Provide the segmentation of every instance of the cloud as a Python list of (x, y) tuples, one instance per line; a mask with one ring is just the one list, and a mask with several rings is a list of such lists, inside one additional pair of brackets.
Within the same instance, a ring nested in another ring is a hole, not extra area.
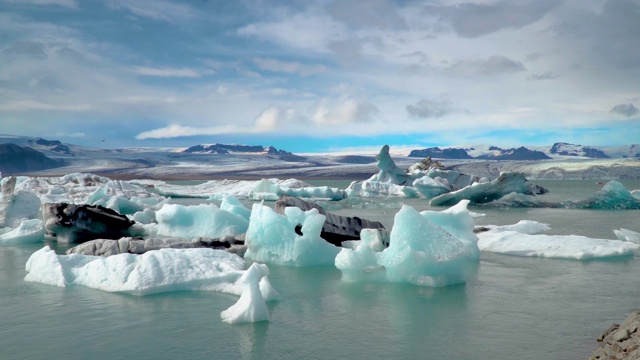
[(136, 74), (142, 76), (163, 77), (167, 78), (171, 77), (184, 78), (200, 78), (202, 75), (202, 73), (196, 70), (188, 68), (177, 68), (155, 67), (133, 66), (135, 67), (131, 67), (131, 71)]
[(284, 125), (293, 123), (297, 121), (304, 121), (304, 119), (295, 109), (272, 106), (264, 110), (255, 120), (255, 128), (257, 132), (274, 130), (280, 128)]
[(70, 8), (77, 8), (77, 2), (74, 0), (3, 0), (6, 2), (14, 4), (27, 5), (50, 6), (58, 6)]
[(344, 100), (336, 105), (327, 104), (327, 101), (322, 101), (316, 108), (311, 118), (316, 124), (323, 125), (333, 125), (353, 123), (363, 123), (371, 121), (374, 116), (379, 112), (378, 108), (373, 104), (366, 102), (359, 102), (350, 98)]
[(464, 3), (452, 6), (427, 6), (424, 11), (428, 14), (435, 15), (448, 22), (456, 33), (462, 37), (469, 38), (475, 38), (504, 29), (518, 29), (538, 21), (553, 9), (561, 3), (556, 0), (535, 0), (523, 1), (502, 0), (492, 3)]
[(124, 9), (135, 15), (155, 20), (164, 21), (175, 23), (190, 20), (195, 18), (199, 15), (196, 10), (189, 6), (181, 3), (177, 3), (163, 0), (155, 0), (151, 1), (143, 0), (108, 0), (106, 5), (115, 10)]
[(558, 75), (554, 73), (550, 72), (546, 72), (542, 73), (533, 73), (526, 79), (534, 81), (547, 80), (552, 80), (558, 78)]
[(439, 118), (449, 114), (458, 111), (452, 105), (451, 101), (447, 99), (433, 100), (425, 99), (421, 99), (414, 105), (407, 105), (406, 108), (407, 112), (411, 117), (424, 119), (427, 118)]
[(38, 41), (25, 40), (23, 41), (17, 41), (10, 44), (1, 53), (8, 55), (13, 55), (31, 57), (40, 59), (44, 59), (48, 56), (45, 51), (45, 45)]
[(15, 100), (0, 104), (0, 110), (7, 111), (21, 112), (32, 111), (50, 111), (73, 112), (81, 112), (88, 111), (92, 109), (91, 105), (77, 104), (54, 104), (33, 100)]
[(165, 127), (147, 131), (138, 134), (135, 138), (139, 140), (152, 139), (166, 139), (170, 138), (209, 135), (237, 134), (248, 133), (254, 133), (259, 132), (252, 129), (243, 128), (235, 125), (231, 125), (210, 127), (200, 127), (186, 126), (175, 124), (173, 124)]
[(252, 60), (260, 69), (275, 72), (281, 72), (290, 74), (295, 73), (303, 77), (327, 71), (327, 67), (323, 65), (319, 64), (310, 65), (297, 62), (290, 62), (274, 59), (257, 57)]
[(621, 115), (628, 117), (631, 117), (636, 115), (640, 113), (640, 110), (631, 103), (626, 103), (628, 104), (620, 104), (613, 107), (610, 111), (610, 113), (613, 113)]
[(491, 76), (516, 73), (526, 70), (522, 63), (503, 56), (492, 56), (486, 59), (474, 60), (460, 60), (451, 65), (443, 70), (444, 73), (450, 75), (464, 77), (487, 76)]
[(330, 52), (329, 48), (332, 43), (346, 40), (350, 37), (348, 29), (341, 23), (336, 21), (330, 17), (320, 14), (311, 13), (305, 14), (301, 13), (285, 17), (275, 21), (265, 22), (260, 22), (249, 24), (240, 28), (237, 33), (243, 36), (252, 36), (263, 40), (272, 41), (292, 48), (305, 50), (317, 53), (326, 53)]

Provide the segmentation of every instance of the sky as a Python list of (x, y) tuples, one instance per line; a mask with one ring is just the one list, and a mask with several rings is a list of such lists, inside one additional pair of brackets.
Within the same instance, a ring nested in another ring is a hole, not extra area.
[(181, 147), (204, 143), (229, 143), (270, 145), (294, 152), (321, 152), (376, 148), (383, 144), (403, 148), (483, 144), (502, 146), (549, 145), (559, 141), (588, 145), (622, 145), (640, 142), (640, 0), (499, 0), (461, 1), (313, 0), (307, 1), (223, 0), (0, 0), (0, 134), (41, 137), (75, 144), (104, 147)]

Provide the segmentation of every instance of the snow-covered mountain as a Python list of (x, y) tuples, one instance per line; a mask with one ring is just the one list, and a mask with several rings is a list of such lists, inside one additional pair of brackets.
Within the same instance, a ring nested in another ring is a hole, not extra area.
[(248, 154), (282, 155), (292, 155), (292, 153), (282, 150), (277, 149), (272, 146), (264, 147), (260, 145), (249, 145), (227, 144), (217, 144), (201, 144), (192, 146), (183, 150), (182, 153), (219, 154), (239, 153)]
[(558, 142), (550, 146), (530, 146), (506, 149), (490, 145), (453, 146), (453, 147), (442, 148), (436, 147), (417, 150), (413, 150), (408, 157), (424, 157), (429, 156), (433, 158), (446, 159), (473, 159), (496, 160), (540, 160), (564, 158), (577, 158), (602, 159), (609, 158), (613, 159), (622, 158), (640, 158), (640, 144), (627, 145), (623, 146), (586, 146), (573, 144), (562, 142)]
[(448, 159), (472, 159), (495, 160), (543, 160), (551, 158), (543, 152), (536, 150), (531, 150), (524, 147), (504, 149), (494, 146), (479, 146), (463, 148), (461, 147), (445, 148), (441, 149), (437, 147), (411, 151), (408, 157), (424, 157), (429, 156), (433, 158)]

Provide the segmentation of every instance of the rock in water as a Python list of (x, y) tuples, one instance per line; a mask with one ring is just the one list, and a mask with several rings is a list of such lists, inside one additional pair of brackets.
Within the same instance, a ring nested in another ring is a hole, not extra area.
[(327, 212), (319, 205), (286, 195), (283, 195), (275, 204), (275, 211), (283, 215), (286, 207), (296, 207), (306, 211), (313, 209), (317, 209), (319, 213), (326, 217), (320, 236), (329, 243), (340, 246), (343, 241), (360, 239), (360, 233), (364, 228), (377, 229), (384, 229), (384, 227), (380, 222), (363, 219), (356, 217), (347, 217), (337, 215)]
[(120, 214), (113, 210), (100, 206), (65, 204), (67, 203), (48, 203), (43, 205), (43, 215), (45, 222), (45, 228), (49, 235), (54, 236), (60, 241), (73, 242), (80, 243), (96, 239), (119, 239), (123, 237), (128, 237), (140, 235), (141, 229), (134, 226), (135, 222)]

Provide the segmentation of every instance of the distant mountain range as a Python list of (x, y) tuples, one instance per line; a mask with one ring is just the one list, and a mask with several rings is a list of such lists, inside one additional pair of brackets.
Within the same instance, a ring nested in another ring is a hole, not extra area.
[(21, 146), (9, 143), (0, 144), (0, 172), (4, 174), (10, 174), (23, 173), (54, 168), (62, 165), (63, 164), (46, 156), (42, 153), (29, 147), (21, 147)]
[(558, 142), (549, 147), (539, 146), (534, 146), (503, 149), (495, 146), (482, 145), (467, 147), (456, 147), (444, 148), (434, 147), (410, 151), (409, 157), (418, 157), (423, 158), (428, 156), (433, 158), (444, 159), (472, 159), (495, 160), (543, 160), (547, 159), (569, 157), (592, 158), (640, 158), (640, 144), (621, 146), (587, 146)]
[(203, 144), (192, 146), (186, 149), (182, 150), (183, 153), (218, 154), (240, 153), (249, 154), (284, 155), (292, 155), (292, 153), (282, 150), (277, 149), (272, 146), (264, 147), (260, 145), (254, 145), (256, 146), (248, 145), (226, 144), (219, 144)]

